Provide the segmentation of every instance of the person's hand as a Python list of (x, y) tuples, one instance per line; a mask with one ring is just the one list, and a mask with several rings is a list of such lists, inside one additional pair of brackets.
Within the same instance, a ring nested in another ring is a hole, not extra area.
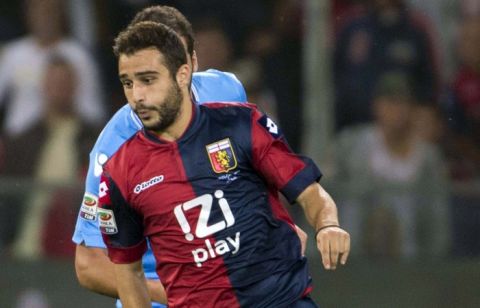
[(300, 240), (301, 244), (301, 253), (303, 257), (305, 254), (307, 242), (308, 237), (307, 233), (302, 230), (301, 228), (296, 225), (295, 224), (297, 234)]
[(327, 226), (322, 228), (317, 232), (316, 237), (317, 247), (322, 257), (322, 262), (326, 270), (335, 270), (339, 261), (344, 266), (346, 262), (350, 251), (350, 235), (344, 230), (337, 226)]

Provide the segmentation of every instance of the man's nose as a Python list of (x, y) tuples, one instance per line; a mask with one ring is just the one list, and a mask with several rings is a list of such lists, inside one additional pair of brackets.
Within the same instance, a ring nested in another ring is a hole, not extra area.
[(134, 82), (133, 89), (133, 98), (135, 103), (145, 102), (145, 87), (141, 84), (135, 84)]

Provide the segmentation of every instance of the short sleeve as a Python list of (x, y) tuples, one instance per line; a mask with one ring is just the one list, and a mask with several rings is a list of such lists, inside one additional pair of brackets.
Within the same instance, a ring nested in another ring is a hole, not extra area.
[(147, 248), (146, 240), (143, 234), (143, 228), (142, 217), (127, 203), (113, 179), (104, 173), (101, 177), (99, 189), (99, 197), (98, 224), (108, 251), (109, 257), (113, 263), (132, 263), (141, 259)]

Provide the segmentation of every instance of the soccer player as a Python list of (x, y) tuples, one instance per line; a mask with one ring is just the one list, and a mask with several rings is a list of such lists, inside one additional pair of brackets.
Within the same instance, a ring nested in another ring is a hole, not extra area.
[[(112, 118), (103, 130), (90, 154), (90, 163), (86, 181), (86, 190), (73, 237), (73, 241), (77, 244), (75, 262), (76, 272), (81, 285), (95, 292), (118, 298), (115, 278), (113, 272), (113, 265), (106, 256), (105, 247), (99, 230), (96, 216), (99, 180), (102, 169), (101, 165), (111, 157), (122, 144), (142, 128), (142, 124), (127, 103)], [(246, 102), (246, 94), (241, 84), (233, 74), (212, 70), (193, 74), (191, 92), (193, 98), (198, 104), (208, 101), (225, 100), (235, 102)], [(140, 11), (132, 20), (131, 24), (144, 20), (149, 20), (166, 24), (180, 34), (186, 47), (189, 63), (196, 71), (197, 63), (193, 47), (194, 43), (193, 31), (189, 22), (179, 11), (174, 8), (166, 6), (154, 6)], [(161, 302), (166, 302), (165, 293), (155, 272), (153, 254), (147, 252), (144, 257), (144, 269), (147, 279), (152, 299)], [(154, 307), (164, 307), (154, 303)], [(120, 307), (121, 303), (118, 300), (116, 305)]]
[[(73, 241), (77, 244), (76, 248), (75, 265), (78, 279), (81, 285), (92, 291), (112, 297), (118, 298), (118, 294), (112, 264), (106, 255), (105, 248), (98, 226), (96, 211), (98, 195), (99, 177), (102, 170), (102, 164), (117, 151), (120, 146), (142, 128), (141, 122), (133, 112), (128, 103), (116, 113), (103, 130), (90, 154), (90, 164), (86, 180), (86, 190), (77, 221)], [(241, 84), (233, 74), (212, 70), (192, 74), (191, 94), (194, 101), (200, 103), (217, 100), (244, 103), (246, 99), (245, 92)], [(136, 15), (131, 24), (146, 20), (163, 23), (175, 30), (181, 37), (187, 51), (187, 60), (195, 72), (197, 64), (194, 48), (194, 38), (191, 26), (187, 19), (177, 10), (171, 7), (158, 5), (144, 9)], [(165, 292), (155, 271), (155, 262), (152, 252), (148, 250), (143, 259), (144, 270), (152, 300), (166, 303)], [(306, 234), (300, 229), (296, 229), (302, 242), (302, 249), (305, 249)], [(153, 307), (163, 307), (163, 305), (153, 303)], [(117, 306), (121, 308), (121, 303), (117, 300)]]
[(99, 190), (99, 225), (114, 267), (119, 295), (125, 307), (149, 307), (150, 302), (140, 260), (147, 248), (148, 238), (157, 262), (156, 269), (166, 289), (169, 307), (317, 307), (308, 295), (312, 288), (306, 258), (301, 255), (300, 244), (293, 222), (278, 200), (278, 190), (291, 202), (297, 201), (302, 207), (310, 224), (317, 230), (316, 240), (324, 265), (328, 270), (346, 262), (350, 247), (349, 234), (339, 227), (335, 202), (318, 183), (321, 173), (312, 160), (291, 152), (276, 124), (252, 105), (228, 103), (193, 104), (189, 94), (191, 70), (180, 40), (169, 28), (157, 23), (141, 22), (128, 28), (116, 37), (114, 49), (118, 59), (119, 75), (127, 99), (145, 127), (118, 149), (104, 165)]

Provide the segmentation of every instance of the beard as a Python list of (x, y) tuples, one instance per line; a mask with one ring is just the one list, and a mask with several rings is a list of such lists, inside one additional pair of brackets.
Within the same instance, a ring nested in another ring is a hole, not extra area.
[[(166, 98), (157, 106), (146, 106), (141, 103), (135, 107), (134, 111), (140, 119), (145, 128), (158, 133), (164, 131), (175, 122), (179, 115), (183, 98), (183, 95), (180, 88), (177, 83), (174, 82), (168, 91)], [(151, 115), (146, 120), (138, 113), (142, 111), (151, 111)]]

